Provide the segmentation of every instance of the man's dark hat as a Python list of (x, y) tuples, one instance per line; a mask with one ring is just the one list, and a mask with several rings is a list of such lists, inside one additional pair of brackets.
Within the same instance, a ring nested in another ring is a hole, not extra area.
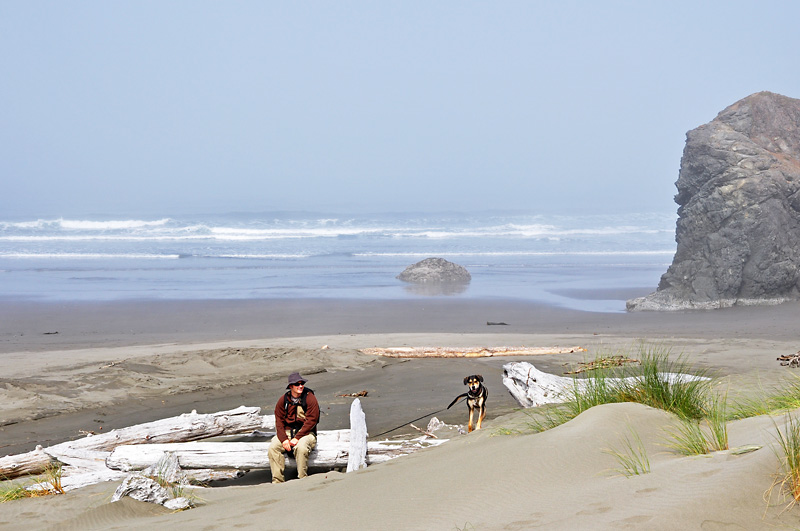
[(292, 372), (288, 377), (288, 382), (287, 389), (288, 389), (294, 384), (301, 383), (301, 382), (305, 384), (308, 381), (297, 372)]

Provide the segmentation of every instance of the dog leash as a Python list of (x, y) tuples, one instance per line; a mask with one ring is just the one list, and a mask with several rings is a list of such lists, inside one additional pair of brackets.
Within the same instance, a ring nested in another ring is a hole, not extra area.
[(427, 417), (444, 411), (449, 408), (444, 408), (437, 411), (432, 412), (409, 421), (405, 423), (393, 428), (383, 432), (372, 437), (379, 437), (388, 433), (394, 431), (407, 425)]

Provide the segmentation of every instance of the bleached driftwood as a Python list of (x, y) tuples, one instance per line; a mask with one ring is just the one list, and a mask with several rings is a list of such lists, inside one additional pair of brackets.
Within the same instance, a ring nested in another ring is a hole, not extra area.
[[(225, 468), (248, 469), (263, 469), (270, 468), (267, 453), (269, 442), (190, 442), (183, 443), (131, 445), (117, 447), (106, 460), (106, 466), (114, 470), (129, 471), (140, 470), (153, 464), (167, 451), (175, 454), (182, 470)], [(347, 467), (350, 447), (350, 430), (319, 431), (317, 446), (310, 454), (308, 465), (310, 469), (331, 469)], [(366, 443), (366, 464), (370, 465), (387, 461), (396, 457), (408, 454), (427, 446), (433, 446), (445, 441), (427, 442), (413, 440), (394, 442), (388, 441)], [(295, 459), (289, 458), (286, 462), (287, 470), (296, 467)]]
[(274, 415), (262, 416), (258, 407), (242, 407), (236, 409), (209, 414), (199, 414), (195, 412), (152, 422), (110, 431), (103, 434), (93, 435), (25, 453), (0, 458), (0, 477), (11, 479), (24, 475), (39, 474), (55, 461), (72, 466), (72, 470), (64, 470), (68, 474), (78, 474), (84, 469), (104, 468), (104, 462), (109, 452), (117, 446), (152, 442), (159, 443), (189, 441), (218, 436), (246, 433), (261, 429), (274, 429)]
[(350, 416), (350, 438), (348, 454), (347, 469), (348, 473), (367, 467), (366, 455), (367, 457), (367, 428), (365, 414), (362, 409), (360, 400), (357, 398), (351, 403)]
[[(248, 433), (271, 437), (275, 432), (263, 432), (263, 428), (274, 428), (274, 416), (259, 416), (260, 408), (239, 407), (235, 410), (207, 415), (189, 414), (131, 427), (56, 445), (24, 454), (4, 458), (7, 476), (19, 476), (25, 462), (30, 461), (39, 464), (24, 468), (29, 475), (39, 473), (56, 459), (63, 464), (61, 483), (65, 491), (105, 481), (123, 479), (128, 471), (143, 469), (157, 462), (168, 452), (174, 452), (187, 480), (202, 481), (240, 476), (243, 470), (269, 467), (267, 455), (268, 442), (196, 442), (201, 438)], [(322, 431), (318, 432), (318, 443), (309, 460), (309, 468), (328, 469), (349, 467), (351, 453), (357, 454), (355, 462), (359, 462), (364, 451), (363, 463), (367, 465), (383, 462), (431, 446), (443, 443), (446, 439), (431, 441), (416, 439), (396, 441), (366, 442), (366, 423), (359, 402), (351, 410), (352, 432), (364, 442), (351, 446), (351, 430)], [(296, 463), (291, 457), (286, 463), (290, 470)], [(163, 440), (184, 442), (150, 442)]]
[[(578, 378), (564, 377), (546, 373), (537, 369), (531, 364), (527, 362), (512, 362), (504, 365), (503, 383), (518, 403), (522, 406), (527, 408), (552, 403), (558, 403), (566, 401), (574, 390), (582, 390), (586, 385), (587, 380)], [(701, 380), (708, 380), (708, 378), (688, 374), (668, 373), (662, 373), (663, 377), (671, 383), (686, 382)], [(605, 381), (610, 385), (624, 381), (637, 380), (636, 376), (625, 378), (609, 378)]]
[(21, 454), (13, 455), (0, 458), (0, 478), (6, 478), (10, 479), (26, 475), (39, 474), (46, 470), (47, 467), (57, 464), (57, 460), (43, 450), (42, 446), (37, 446), (35, 450)]
[(219, 436), (246, 433), (261, 429), (275, 429), (274, 415), (262, 416), (260, 408), (241, 406), (237, 409), (208, 414), (199, 414), (195, 411), (178, 416), (110, 431), (106, 433), (95, 435), (49, 447), (45, 451), (58, 451), (63, 448), (102, 451), (110, 451), (118, 446), (127, 444), (179, 442), (196, 440)]
[(579, 346), (569, 347), (526, 347), (468, 347), (464, 348), (448, 347), (405, 347), (383, 348), (365, 348), (360, 351), (366, 354), (400, 358), (459, 358), (482, 357), (513, 356), (524, 356), (583, 352), (587, 350)]

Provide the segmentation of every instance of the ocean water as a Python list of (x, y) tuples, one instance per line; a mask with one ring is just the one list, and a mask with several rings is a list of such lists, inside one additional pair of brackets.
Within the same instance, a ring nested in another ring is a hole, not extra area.
[[(675, 254), (675, 214), (564, 215), (552, 216), (521, 214), (392, 214), (358, 215), (299, 213), (261, 213), (130, 219), (98, 217), (0, 220), (0, 299), (27, 301), (95, 301), (147, 299), (367, 298), (372, 299), (396, 299), (430, 297), (505, 298), (542, 302), (592, 311), (624, 311), (624, 301), (610, 293), (626, 287), (653, 291)], [(408, 265), (435, 255), (465, 266), (473, 276), (470, 284), (436, 291), (407, 284), (394, 278)], [(591, 289), (597, 296), (577, 298), (574, 294)]]

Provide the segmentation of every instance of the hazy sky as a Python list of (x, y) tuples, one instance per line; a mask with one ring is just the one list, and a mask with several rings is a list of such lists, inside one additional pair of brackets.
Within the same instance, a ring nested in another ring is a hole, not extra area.
[(391, 211), (508, 209), (538, 211), (675, 211), (672, 195), (687, 131), (713, 119), (725, 106), (762, 89), (800, 98), (800, 2), (788, 1), (462, 1), (297, 2), (277, 1), (64, 1), (0, 0), (0, 179), (0, 219), (14, 216), (149, 215), (203, 212), (290, 210)]

